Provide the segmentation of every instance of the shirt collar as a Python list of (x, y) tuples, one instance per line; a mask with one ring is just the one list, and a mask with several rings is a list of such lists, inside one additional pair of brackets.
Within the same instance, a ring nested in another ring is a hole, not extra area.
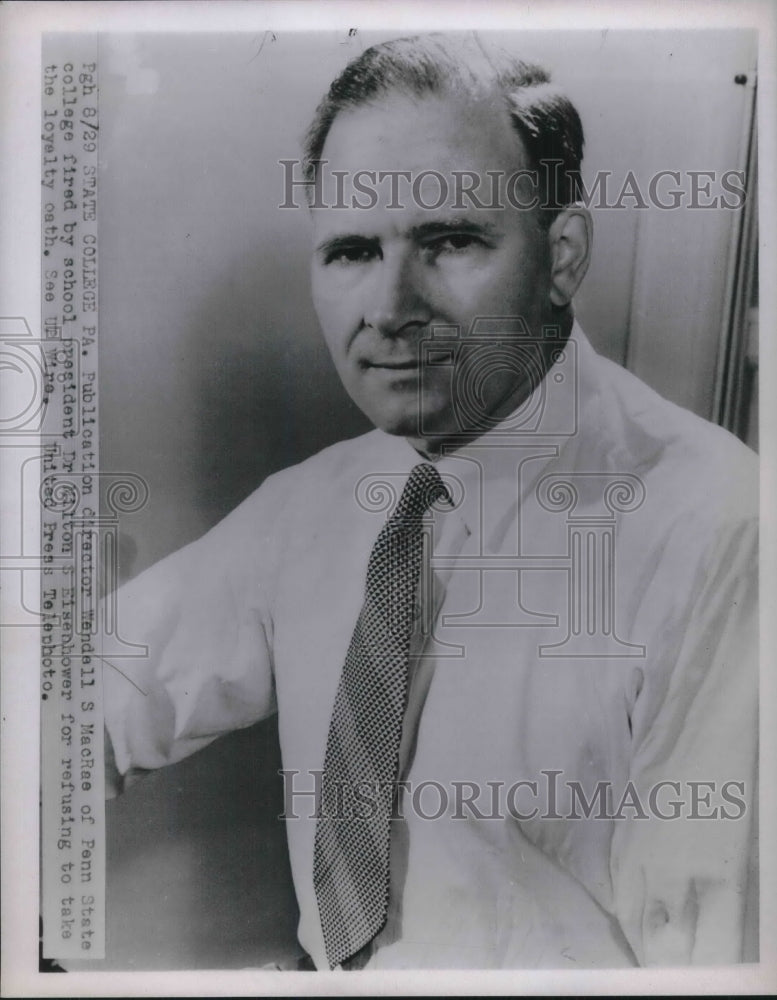
[[(558, 355), (542, 380), (526, 400), (501, 421), (465, 446), (432, 459), (426, 459), (404, 438), (377, 431), (375, 458), (397, 474), (407, 475), (417, 463), (427, 460), (435, 464), (454, 498), (457, 517), (463, 521), (469, 532), (473, 532), (482, 522), (485, 480), (488, 484), (489, 523), (495, 523), (535, 485), (540, 475), (561, 452), (568, 441), (578, 433), (579, 418), (597, 391), (597, 355), (576, 319), (568, 340), (560, 344)], [(520, 482), (516, 478), (516, 466), (523, 455), (533, 459), (521, 466)]]
[[(579, 417), (598, 393), (598, 366), (601, 361), (576, 319), (569, 338), (559, 346), (558, 355), (542, 380), (525, 401), (496, 425), (462, 447), (431, 459), (425, 458), (404, 438), (378, 430), (367, 436), (371, 446), (363, 453), (370, 472), (390, 475), (401, 492), (401, 482), (419, 462), (430, 461), (436, 466), (454, 499), (455, 510), (450, 513), (462, 522), (470, 534), (479, 530), (482, 524), (498, 525), (536, 483), (549, 464), (557, 459), (568, 442), (579, 433)], [(487, 518), (483, 517), (486, 491), (488, 507)], [(516, 470), (520, 462), (520, 478)]]

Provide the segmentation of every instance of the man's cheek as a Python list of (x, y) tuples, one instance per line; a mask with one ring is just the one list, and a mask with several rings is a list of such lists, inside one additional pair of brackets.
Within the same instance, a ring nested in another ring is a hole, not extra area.
[(348, 338), (340, 326), (330, 319), (324, 314), (319, 311), (319, 320), (324, 340), (327, 347), (338, 370), (346, 363)]
[(418, 403), (424, 413), (428, 414), (449, 408), (452, 402), (451, 373), (435, 369), (429, 372), (424, 371), (417, 393)]

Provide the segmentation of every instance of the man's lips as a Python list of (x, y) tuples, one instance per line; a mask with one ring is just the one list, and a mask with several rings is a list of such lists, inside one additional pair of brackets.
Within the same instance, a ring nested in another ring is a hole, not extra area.
[(401, 371), (418, 369), (419, 365), (418, 358), (403, 360), (387, 360), (383, 361), (365, 360), (361, 362), (362, 367), (369, 369), (372, 368)]

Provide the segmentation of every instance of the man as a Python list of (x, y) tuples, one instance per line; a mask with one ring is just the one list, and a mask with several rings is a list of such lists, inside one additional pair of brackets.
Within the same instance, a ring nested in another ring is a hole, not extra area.
[[(623, 370), (596, 356), (573, 317), (572, 300), (588, 266), (591, 217), (574, 199), (584, 137), (577, 113), (541, 69), (486, 52), (478, 42), (428, 38), (391, 42), (366, 51), (333, 83), (308, 134), (306, 163), (313, 225), (312, 286), (322, 329), (343, 384), (377, 429), (274, 476), (202, 539), (162, 561), (119, 592), (122, 635), (149, 648), (132, 673), (105, 670), (106, 724), (117, 767), (109, 780), (179, 760), (226, 732), (278, 712), (286, 791), (286, 828), (300, 915), (299, 940), (318, 968), (572, 967), (735, 962), (743, 958), (755, 767), (754, 603), (757, 514), (754, 457), (729, 435), (666, 402)], [(475, 182), (495, 181), (495, 198)]]

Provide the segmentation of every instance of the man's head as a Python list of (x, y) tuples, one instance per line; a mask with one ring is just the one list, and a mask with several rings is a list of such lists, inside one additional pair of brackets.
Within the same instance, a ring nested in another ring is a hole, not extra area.
[[(327, 343), (347, 391), (379, 428), (411, 438), (422, 450), (433, 452), (446, 441), (477, 433), (516, 408), (541, 378), (549, 359), (540, 342), (546, 325), (568, 330), (571, 324), (570, 300), (584, 274), (589, 254), (590, 219), (573, 204), (584, 138), (578, 116), (570, 102), (552, 87), (543, 68), (485, 50), (476, 38), (427, 37), (389, 42), (369, 49), (342, 71), (320, 106), (307, 137), (305, 171), (323, 199), (313, 203), (314, 243), (312, 274), (314, 300)], [(442, 327), (458, 333), (453, 364), (429, 364), (432, 332)], [(485, 319), (491, 332), (493, 349), (472, 334)], [(468, 385), (455, 377), (465, 369), (473, 374)], [(470, 405), (460, 407), (462, 387)]]

